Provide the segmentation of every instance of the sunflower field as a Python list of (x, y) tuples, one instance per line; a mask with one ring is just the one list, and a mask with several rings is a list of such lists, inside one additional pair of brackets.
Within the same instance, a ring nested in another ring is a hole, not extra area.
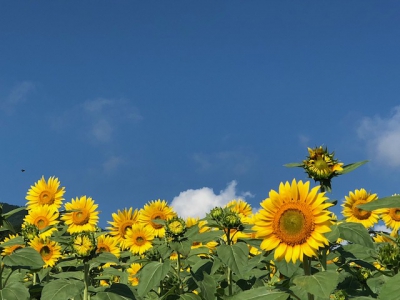
[[(283, 300), (287, 299), (308, 300), (348, 299), (363, 300), (374, 298), (383, 300), (400, 299), (400, 240), (398, 233), (400, 226), (400, 195), (380, 198), (364, 189), (350, 191), (341, 205), (328, 198), (334, 177), (345, 175), (367, 162), (363, 161), (345, 165), (339, 161), (324, 147), (308, 148), (308, 155), (301, 163), (290, 163), (285, 167), (302, 167), (312, 181), (294, 180), (278, 184), (260, 204), (258, 212), (242, 199), (233, 199), (224, 207), (214, 207), (203, 219), (193, 218), (182, 219), (164, 199), (150, 201), (141, 208), (125, 208), (114, 213), (105, 230), (98, 228), (99, 215), (98, 206), (91, 197), (82, 196), (65, 203), (65, 190), (57, 177), (41, 178), (28, 189), (26, 196), (27, 206), (4, 214), (0, 211), (0, 230), (11, 233), (1, 242), (0, 299), (9, 300), (41, 299), (46, 300), (104, 300), (135, 299), (196, 300), (229, 299), (233, 300), (256, 299)], [(21, 210), (27, 210), (20, 232), (12, 232), (8, 218)], [(373, 229), (379, 220), (388, 228), (388, 232), (378, 232)], [(336, 204), (341, 206), (343, 218), (339, 218), (331, 210)]]

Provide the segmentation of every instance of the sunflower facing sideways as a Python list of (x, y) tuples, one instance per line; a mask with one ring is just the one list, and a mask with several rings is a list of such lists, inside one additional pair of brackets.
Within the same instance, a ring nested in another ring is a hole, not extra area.
[(108, 252), (113, 254), (117, 257), (121, 256), (120, 255), (120, 250), (118, 246), (118, 242), (117, 239), (111, 236), (105, 235), (101, 235), (97, 237), (97, 242), (96, 253)]
[(49, 239), (44, 240), (38, 237), (34, 238), (29, 244), (32, 248), (36, 250), (41, 256), (45, 263), (44, 267), (53, 267), (56, 263), (58, 259), (62, 257), (61, 250), (61, 246), (56, 242)]
[(132, 206), (129, 210), (126, 208), (122, 211), (118, 210), (118, 212), (112, 214), (113, 221), (107, 221), (111, 226), (107, 228), (112, 236), (114, 236), (118, 243), (120, 243), (121, 248), (125, 249), (124, 241), (126, 232), (128, 228), (132, 228), (133, 224), (135, 224), (138, 220), (138, 212), (136, 208), (133, 212)]
[(43, 239), (50, 237), (53, 232), (57, 230), (56, 226), (58, 222), (59, 213), (57, 209), (47, 205), (40, 206), (30, 209), (28, 215), (24, 219), (24, 223), (22, 226), (23, 229), (27, 224), (34, 225), (40, 231), (47, 228), (49, 229), (39, 234), (39, 236)]
[(176, 216), (176, 214), (170, 206), (168, 206), (167, 201), (158, 199), (160, 200), (155, 201), (151, 201), (143, 206), (145, 207), (141, 209), (139, 213), (139, 222), (151, 228), (155, 236), (160, 237), (164, 237), (165, 233), (165, 229), (163, 225), (152, 221), (153, 220), (164, 220), (166, 221)]
[[(395, 207), (397, 208), (392, 208), (382, 209), (381, 212), (380, 216), (383, 221), (384, 222), (386, 227), (392, 229), (392, 231), (391, 235), (397, 235), (398, 232), (400, 228), (400, 207)], [(396, 194), (395, 194), (392, 196), (400, 196)]]
[(10, 234), (7, 238), (6, 236), (4, 240), (1, 244), (0, 242), (0, 247), (3, 248), (1, 255), (5, 256), (10, 255), (15, 251), (19, 249), (23, 248), (26, 246), (23, 244), (16, 244), (9, 246), (7, 246), (3, 247), (2, 244), (11, 240), (19, 236), (17, 233), (16, 235)]
[(380, 214), (382, 210), (367, 211), (357, 207), (359, 205), (368, 203), (374, 201), (378, 199), (377, 194), (373, 194), (369, 193), (364, 189), (360, 189), (349, 193), (349, 196), (345, 196), (345, 201), (342, 205), (343, 208), (342, 213), (345, 218), (347, 222), (351, 222), (360, 223), (367, 228), (371, 227), (378, 222)]
[(154, 238), (153, 230), (149, 226), (145, 226), (141, 224), (133, 224), (132, 228), (128, 229), (125, 238), (126, 239), (125, 244), (127, 248), (129, 248), (132, 253), (141, 255), (152, 247), (152, 242)]
[(95, 231), (99, 217), (98, 216), (99, 212), (96, 210), (98, 206), (91, 197), (82, 196), (82, 197), (74, 199), (70, 202), (65, 204), (65, 208), (68, 212), (60, 218), (68, 225), (67, 231), (72, 234), (87, 231)]
[(46, 204), (57, 209), (62, 206), (62, 200), (64, 200), (63, 196), (65, 192), (65, 188), (63, 187), (60, 188), (60, 184), (59, 179), (53, 176), (49, 178), (47, 182), (42, 175), (42, 178), (38, 181), (29, 189), (25, 198), (28, 201), (27, 205), (28, 209), (30, 209), (39, 206), (46, 205)]
[(260, 248), (267, 251), (275, 249), (274, 258), (278, 260), (284, 259), (288, 262), (303, 261), (304, 256), (311, 257), (316, 256), (316, 253), (319, 248), (329, 244), (327, 239), (323, 234), (331, 231), (330, 227), (332, 224), (329, 210), (327, 208), (333, 205), (324, 201), (328, 199), (324, 193), (318, 193), (319, 185), (309, 190), (310, 183), (293, 180), (291, 184), (288, 182), (279, 184), (279, 192), (271, 190), (268, 198), (261, 202), (261, 208), (255, 218), (255, 224), (253, 228), (256, 238), (263, 239)]

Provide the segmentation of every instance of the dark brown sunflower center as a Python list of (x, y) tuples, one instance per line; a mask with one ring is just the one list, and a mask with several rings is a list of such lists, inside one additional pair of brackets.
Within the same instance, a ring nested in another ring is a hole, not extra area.
[[(151, 218), (152, 220), (156, 219), (154, 220), (163, 220), (165, 219), (163, 215), (159, 213), (155, 213), (157, 214), (153, 214)], [(163, 225), (158, 223), (152, 222), (152, 227), (155, 229), (160, 229), (164, 226)]]
[(299, 203), (293, 202), (282, 205), (275, 216), (275, 220), (273, 225), (274, 231), (279, 239), (284, 243), (292, 246), (302, 244), (310, 237), (315, 227), (313, 214), (309, 207), (307, 207)]
[(400, 208), (391, 208), (389, 211), (390, 216), (392, 219), (392, 220), (396, 221), (400, 221)]
[(48, 226), (49, 223), (47, 218), (45, 218), (41, 216), (37, 218), (36, 217), (35, 224), (39, 230), (41, 230)]
[(48, 260), (49, 259), (52, 257), (52, 249), (51, 249), (46, 245), (47, 246), (43, 246), (40, 250), (40, 254), (44, 260)]
[(85, 210), (80, 210), (82, 211), (73, 212), (72, 218), (75, 225), (84, 225), (88, 223), (90, 216), (89, 212)]
[(139, 237), (136, 237), (136, 244), (139, 245), (139, 246), (144, 244), (145, 243), (145, 239), (141, 236), (137, 236)]
[(40, 193), (38, 202), (42, 205), (46, 204), (50, 205), (54, 203), (55, 199), (54, 198), (54, 193), (53, 193), (49, 191), (45, 190)]
[(365, 204), (367, 202), (363, 200), (359, 200), (354, 203), (352, 210), (354, 217), (360, 220), (364, 220), (368, 219), (371, 215), (371, 212), (369, 211), (364, 210), (357, 207), (357, 206), (361, 204)]
[(110, 252), (110, 248), (106, 245), (100, 245), (102, 246), (98, 246), (97, 253), (108, 252)]
[(124, 237), (128, 229), (131, 229), (133, 224), (133, 221), (128, 221), (124, 222), (124, 223), (120, 225), (119, 230), (121, 236)]

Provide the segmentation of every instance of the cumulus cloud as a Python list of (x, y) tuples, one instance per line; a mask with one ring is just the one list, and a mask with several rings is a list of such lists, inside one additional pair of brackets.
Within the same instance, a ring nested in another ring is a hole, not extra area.
[(1, 106), (1, 109), (7, 113), (13, 113), (16, 108), (19, 104), (24, 103), (27, 99), (28, 95), (35, 89), (35, 86), (32, 82), (28, 81), (23, 81), (15, 86), (5, 98), (3, 102), (2, 100)]
[(229, 183), (225, 189), (220, 191), (219, 194), (215, 194), (213, 190), (209, 187), (205, 187), (198, 189), (190, 189), (182, 192), (172, 200), (171, 205), (178, 214), (179, 216), (184, 218), (189, 217), (197, 217), (201, 218), (205, 216), (211, 209), (217, 206), (224, 206), (230, 201), (234, 199), (241, 199), (245, 200), (247, 196), (248, 197), (254, 196), (249, 192), (242, 193), (238, 195), (236, 190), (237, 182), (234, 180)]
[(363, 118), (358, 128), (357, 132), (359, 137), (366, 142), (367, 149), (371, 157), (373, 157), (380, 163), (389, 166), (396, 167), (400, 167), (400, 157), (399, 153), (400, 145), (400, 106), (396, 106), (392, 111), (391, 115), (387, 118), (383, 118), (379, 116), (371, 117), (373, 118), (367, 117)]
[(254, 155), (245, 154), (240, 150), (231, 150), (229, 151), (222, 151), (210, 154), (196, 153), (192, 155), (192, 159), (196, 162), (198, 166), (197, 171), (211, 171), (217, 169), (222, 169), (231, 171), (235, 175), (240, 175), (248, 173), (255, 163), (256, 159)]

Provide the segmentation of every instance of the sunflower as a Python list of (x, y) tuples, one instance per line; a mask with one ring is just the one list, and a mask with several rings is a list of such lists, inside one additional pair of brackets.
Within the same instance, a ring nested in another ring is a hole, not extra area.
[(138, 277), (135, 276), (139, 271), (141, 269), (142, 265), (138, 263), (132, 263), (128, 269), (127, 268), (128, 276), (128, 280), (132, 286), (136, 286), (139, 284), (139, 280)]
[(232, 210), (231, 211), (238, 213), (239, 215), (247, 217), (248, 216), (252, 214), (252, 209), (250, 204), (249, 204), (245, 201), (241, 199), (238, 200), (234, 199), (227, 204), (226, 207), (228, 207)]
[(73, 199), (72, 198), (72, 202), (64, 204), (67, 211), (72, 211), (65, 214), (61, 218), (68, 226), (67, 232), (72, 233), (77, 233), (87, 231), (95, 231), (97, 223), (99, 218), (98, 216), (99, 212), (96, 210), (98, 206), (97, 204), (94, 204), (94, 200), (90, 197), (83, 196), (79, 198)]
[(340, 172), (343, 171), (343, 163), (339, 163), (334, 157), (334, 153), (329, 153), (327, 148), (320, 147), (314, 148), (308, 148), (309, 156), (303, 161), (303, 165), (309, 177), (317, 181), (325, 180), (329, 180), (333, 177), (339, 175)]
[(41, 256), (45, 263), (44, 268), (49, 267), (53, 267), (56, 263), (58, 259), (62, 257), (61, 252), (61, 246), (56, 242), (49, 239), (42, 240), (40, 237), (36, 237), (36, 238), (29, 242), (29, 245), (38, 252)]
[(185, 221), (186, 223), (186, 227), (189, 228), (195, 225), (198, 225), (199, 221), (199, 219), (197, 216), (196, 218), (192, 217), (187, 217)]
[(113, 254), (117, 257), (121, 256), (120, 255), (120, 250), (118, 246), (118, 241), (115, 237), (104, 235), (100, 235), (102, 236), (97, 237), (97, 244), (96, 253), (109, 252)]
[(400, 207), (396, 208), (382, 209), (381, 212), (380, 216), (384, 223), (385, 223), (386, 227), (390, 228), (395, 232), (397, 232), (400, 228)]
[[(15, 244), (15, 245), (3, 247), (1, 248), (4, 248), (1, 254), (1, 255), (5, 256), (10, 255), (15, 251), (18, 249), (24, 248), (26, 246), (23, 244)], [(0, 245), (19, 236), (18, 234), (14, 235), (11, 234), (7, 237), (6, 236), (4, 240), (1, 244), (0, 242)]]
[(132, 225), (136, 223), (138, 220), (138, 212), (136, 208), (133, 212), (133, 210), (132, 206), (129, 210), (125, 208), (123, 211), (118, 210), (118, 212), (112, 214), (113, 221), (108, 221), (108, 223), (112, 226), (106, 229), (110, 230), (110, 234), (115, 237), (120, 244), (122, 249), (123, 247), (124, 249), (124, 239), (127, 229), (132, 227)]
[(43, 175), (42, 178), (38, 181), (29, 189), (25, 198), (28, 202), (27, 205), (29, 209), (39, 206), (45, 205), (46, 204), (57, 209), (61, 206), (63, 200), (64, 200), (63, 196), (65, 192), (65, 187), (59, 187), (60, 185), (58, 178), (54, 177), (50, 177), (46, 183)]
[(347, 222), (352, 222), (361, 223), (364, 227), (368, 228), (372, 226), (379, 221), (379, 216), (382, 210), (367, 211), (357, 207), (358, 205), (368, 203), (374, 201), (378, 199), (377, 194), (373, 194), (369, 193), (364, 189), (356, 190), (355, 189), (355, 193), (351, 192), (350, 191), (349, 196), (345, 196), (345, 201), (342, 205), (343, 208), (342, 213), (345, 218)]
[(48, 227), (52, 227), (38, 235), (43, 239), (50, 237), (53, 232), (58, 230), (55, 226), (58, 224), (59, 211), (55, 207), (49, 206), (46, 204), (42, 206), (37, 206), (29, 210), (29, 214), (25, 216), (24, 221), (23, 228), (28, 224), (36, 226), (39, 231), (43, 230)]
[(72, 245), (75, 252), (78, 256), (85, 257), (89, 256), (91, 254), (95, 247), (95, 243), (94, 239), (91, 235), (90, 233), (83, 233), (75, 236), (73, 240), (73, 245)]
[(139, 215), (139, 222), (151, 228), (155, 236), (164, 237), (165, 233), (165, 229), (163, 225), (152, 221), (153, 220), (168, 220), (176, 216), (176, 214), (170, 206), (168, 206), (166, 200), (160, 200), (155, 201), (151, 201), (143, 206), (145, 207), (141, 209)]
[(126, 241), (125, 242), (126, 247), (131, 249), (129, 250), (134, 254), (142, 254), (146, 251), (152, 248), (152, 241), (154, 238), (154, 233), (150, 226), (145, 226), (141, 224), (134, 224), (131, 228), (127, 230), (127, 234), (125, 236)]
[(253, 228), (256, 238), (263, 238), (260, 248), (267, 251), (275, 249), (274, 256), (276, 260), (280, 260), (284, 258), (287, 262), (291, 261), (296, 262), (299, 258), (302, 262), (304, 256), (312, 257), (316, 255), (316, 251), (329, 243), (324, 233), (331, 231), (330, 227), (332, 224), (329, 211), (326, 209), (333, 204), (324, 202), (329, 198), (325, 197), (325, 193), (318, 193), (319, 186), (313, 188), (309, 190), (310, 183), (297, 182), (294, 178), (291, 184), (289, 182), (279, 184), (279, 192), (271, 190), (268, 198), (261, 202), (261, 208), (255, 218), (255, 224)]

